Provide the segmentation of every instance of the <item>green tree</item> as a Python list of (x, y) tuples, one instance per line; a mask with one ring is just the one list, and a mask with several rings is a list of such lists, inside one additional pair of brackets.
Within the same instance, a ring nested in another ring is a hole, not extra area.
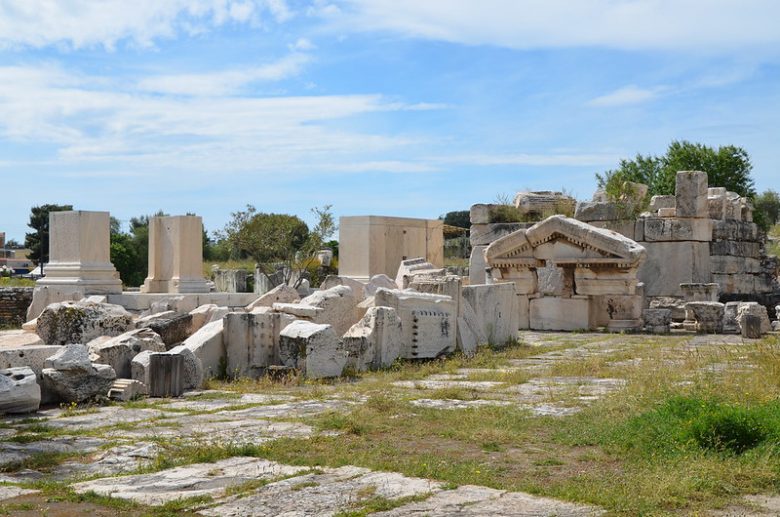
[(471, 225), (470, 220), (470, 211), (466, 210), (461, 211), (452, 211), (447, 213), (442, 217), (440, 217), (446, 225), (462, 228), (469, 229)]
[(49, 262), (49, 213), (59, 211), (68, 211), (73, 210), (73, 205), (67, 205), (45, 204), (40, 206), (32, 207), (28, 226), (35, 231), (25, 234), (25, 247), (31, 250), (30, 259), (37, 264)]
[(755, 196), (753, 179), (749, 176), (753, 168), (748, 154), (744, 149), (732, 145), (722, 146), (716, 149), (701, 144), (684, 141), (673, 141), (668, 147), (665, 155), (660, 157), (651, 155), (645, 156), (639, 154), (632, 160), (621, 160), (618, 168), (596, 175), (598, 186), (607, 192), (608, 196), (612, 197), (621, 190), (626, 181), (643, 183), (649, 186), (649, 195), (673, 195), (675, 191), (676, 172), (686, 170), (700, 170), (708, 173), (709, 186), (724, 187), (745, 197)]
[(769, 189), (754, 198), (754, 220), (763, 230), (767, 231), (773, 226), (780, 222), (780, 194), (772, 189)]

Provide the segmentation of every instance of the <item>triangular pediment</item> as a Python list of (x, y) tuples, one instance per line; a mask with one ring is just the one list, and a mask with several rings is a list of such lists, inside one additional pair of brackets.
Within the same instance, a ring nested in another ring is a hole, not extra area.
[(639, 264), (646, 254), (645, 249), (634, 241), (616, 232), (596, 227), (568, 217), (557, 215), (548, 218), (525, 230), (518, 230), (495, 241), (485, 250), (485, 258), (488, 264), (500, 267), (500, 265), (532, 265), (550, 261), (560, 263), (607, 264), (635, 266)]

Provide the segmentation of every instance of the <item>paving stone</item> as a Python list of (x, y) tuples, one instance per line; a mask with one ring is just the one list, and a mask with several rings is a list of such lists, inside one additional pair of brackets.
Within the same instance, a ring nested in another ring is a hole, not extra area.
[(323, 469), (324, 473), (299, 476), (275, 482), (262, 487), (249, 496), (239, 497), (208, 509), (200, 510), (201, 514), (209, 516), (318, 516), (329, 516), (359, 506), (360, 502), (377, 496), (392, 499), (421, 495), (441, 490), (441, 484), (434, 481), (417, 478), (409, 478), (397, 473), (373, 472), (367, 469), (351, 466), (347, 466), (335, 469)]
[(0, 486), (0, 501), (14, 498), (22, 495), (26, 495), (38, 493), (38, 490), (32, 490), (14, 486)]
[(196, 464), (170, 469), (151, 474), (106, 478), (74, 484), (73, 489), (78, 493), (94, 492), (101, 495), (125, 499), (148, 505), (161, 505), (170, 501), (199, 496), (208, 496), (217, 497), (223, 495), (226, 489), (246, 482), (264, 479), (268, 480), (291, 475), (308, 469), (301, 467), (287, 466), (261, 459), (242, 457), (235, 457), (213, 463)]
[(94, 438), (82, 437), (69, 437), (65, 436), (52, 438), (40, 441), (25, 443), (4, 442), (0, 451), (0, 466), (3, 466), (23, 461), (35, 455), (59, 453), (87, 453), (95, 451), (101, 446), (106, 443), (106, 440)]
[(290, 400), (294, 397), (283, 395), (279, 395), (250, 393), (244, 394), (237, 398), (227, 397), (223, 399), (210, 398), (201, 400), (196, 397), (185, 398), (184, 400), (179, 399), (166, 403), (157, 406), (161, 409), (166, 409), (198, 411), (206, 411), (217, 410), (229, 407), (246, 404), (270, 404)]
[(137, 409), (130, 409), (120, 406), (107, 406), (83, 414), (49, 419), (45, 422), (47, 426), (58, 428), (66, 428), (70, 430), (86, 430), (122, 424), (138, 422), (176, 415), (176, 413), (167, 413), (159, 410), (143, 408)]
[(54, 469), (53, 474), (57, 479), (76, 475), (89, 476), (112, 476), (133, 471), (147, 465), (162, 451), (162, 447), (154, 443), (139, 442), (135, 443), (116, 446), (96, 454), (86, 463), (72, 461), (66, 462)]
[(427, 408), (448, 410), (465, 409), (469, 409), (477, 407), (494, 406), (508, 406), (514, 403), (504, 400), (486, 400), (482, 399), (472, 400), (444, 399), (417, 399), (410, 402), (414, 406)]

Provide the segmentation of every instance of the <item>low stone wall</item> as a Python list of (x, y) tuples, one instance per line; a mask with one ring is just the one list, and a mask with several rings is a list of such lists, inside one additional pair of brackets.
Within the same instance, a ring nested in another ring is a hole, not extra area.
[(33, 287), (5, 287), (0, 289), (0, 326), (19, 326), (26, 321), (26, 316), (27, 308), (32, 303)]

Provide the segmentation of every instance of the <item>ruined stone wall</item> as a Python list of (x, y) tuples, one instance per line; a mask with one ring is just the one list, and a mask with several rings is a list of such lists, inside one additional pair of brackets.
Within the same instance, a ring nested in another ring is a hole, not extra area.
[(33, 287), (7, 287), (5, 288), (0, 288), (0, 326), (18, 326), (25, 322), (27, 309), (32, 301), (33, 291)]

